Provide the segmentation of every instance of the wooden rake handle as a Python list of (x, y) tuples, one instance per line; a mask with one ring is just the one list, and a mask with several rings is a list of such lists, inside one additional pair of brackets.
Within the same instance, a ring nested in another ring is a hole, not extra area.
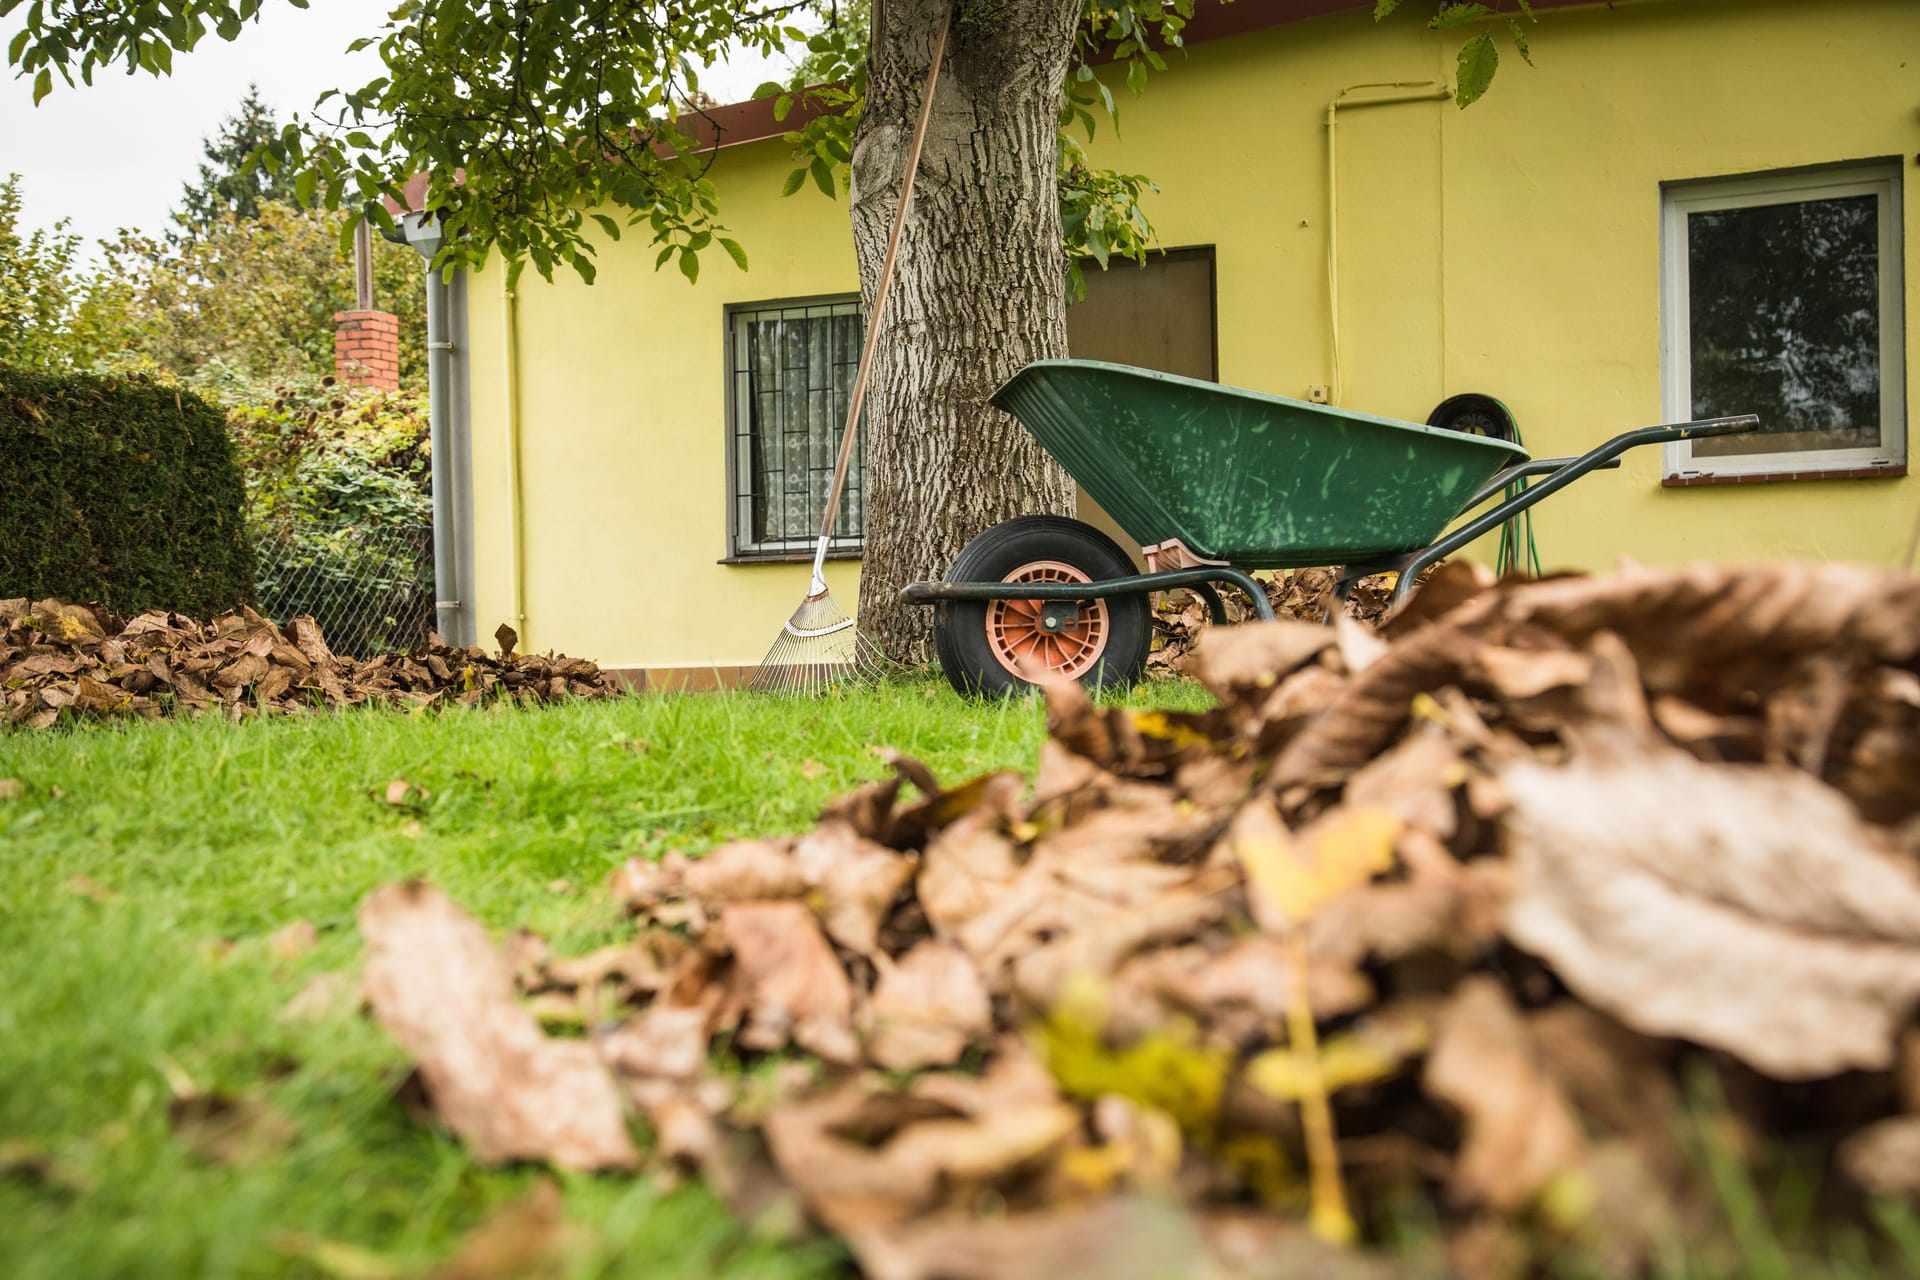
[(952, 3), (943, 7), (916, 126), (910, 145), (902, 191), (890, 231), (871, 319), (866, 332), (832, 482), (827, 496), (826, 509), (820, 536), (823, 544), (831, 537), (858, 427), (874, 351), (886, 309), (895, 266), (896, 256), (913, 190), (949, 29)]

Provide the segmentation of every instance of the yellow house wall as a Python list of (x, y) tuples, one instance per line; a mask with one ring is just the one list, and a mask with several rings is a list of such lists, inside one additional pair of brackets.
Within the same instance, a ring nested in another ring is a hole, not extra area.
[[(1440, 100), (1341, 109), (1337, 129), (1341, 404), (1419, 421), (1446, 395), (1480, 390), (1510, 404), (1535, 455), (1574, 453), (1622, 429), (1662, 421), (1660, 193), (1665, 182), (1920, 152), (1920, 8), (1906, 0), (1651, 0), (1543, 14), (1531, 70), (1508, 53), (1491, 95), (1465, 113)], [(774, 141), (724, 151), (715, 170), (725, 216), (753, 258), (748, 274), (711, 254), (698, 287), (654, 270), (644, 235), (601, 247), (599, 284), (522, 280), (518, 309), (526, 641), (625, 666), (733, 666), (756, 662), (805, 587), (805, 565), (722, 566), (727, 534), (722, 308), (728, 304), (853, 291), (856, 280), (844, 204), (809, 194), (779, 199), (785, 150)], [(1379, 26), (1358, 13), (1201, 45), (1135, 100), (1123, 95), (1121, 140), (1102, 129), (1096, 157), (1157, 181), (1149, 208), (1164, 244), (1215, 246), (1221, 381), (1294, 397), (1334, 381), (1328, 304), (1327, 104), (1351, 85), (1448, 79), (1459, 40), (1397, 18)], [(1536, 508), (1539, 549), (1548, 566), (1607, 567), (1622, 555), (1649, 561), (1813, 555), (1886, 564), (1897, 559), (1920, 502), (1920, 481), (1879, 479), (1662, 489), (1660, 450), (1647, 448)], [(479, 622), (484, 632), (512, 612), (503, 310), (498, 271), (474, 278), (471, 305)], [(835, 594), (852, 603), (855, 566), (829, 566)], [(1904, 198), (1906, 261), (1914, 262), (1920, 213)], [(1920, 349), (1908, 329), (1909, 422)], [(1906, 313), (1914, 315), (1914, 268), (1907, 266)]]
[[(698, 284), (690, 286), (674, 267), (656, 274), (645, 228), (599, 249), (597, 282), (589, 287), (567, 272), (546, 284), (529, 271), (520, 279), (515, 300), (524, 556), (523, 644), (592, 657), (609, 667), (731, 667), (757, 663), (807, 589), (809, 564), (726, 565), (728, 530), (723, 309), (731, 304), (856, 291), (857, 278), (844, 199), (833, 203), (816, 193), (778, 198), (788, 166), (777, 142), (726, 150), (715, 170), (727, 223), (751, 257), (745, 274), (717, 251), (705, 255)], [(513, 614), (504, 275), (496, 264), (470, 281), (477, 619), (482, 635)], [(851, 608), (857, 594), (857, 564), (830, 560), (825, 576), (836, 597)]]

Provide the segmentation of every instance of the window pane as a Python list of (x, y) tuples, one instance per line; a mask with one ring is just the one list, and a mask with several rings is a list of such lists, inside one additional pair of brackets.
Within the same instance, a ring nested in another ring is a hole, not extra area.
[(1687, 218), (1692, 410), (1696, 418), (1747, 413), (1761, 416), (1760, 433), (1693, 442), (1694, 456), (1723, 456), (1819, 449), (1876, 447), (1881, 437), (1879, 208), (1876, 196), (1862, 195), (1692, 213)]
[[(847, 409), (847, 397), (858, 356), (860, 321), (857, 301), (847, 301), (734, 312), (737, 377), (734, 401), (734, 446), (746, 488), (736, 493), (735, 528), (740, 531), (739, 551), (810, 551), (817, 537)], [(861, 461), (857, 446), (835, 528), (836, 543), (857, 546), (861, 532)]]

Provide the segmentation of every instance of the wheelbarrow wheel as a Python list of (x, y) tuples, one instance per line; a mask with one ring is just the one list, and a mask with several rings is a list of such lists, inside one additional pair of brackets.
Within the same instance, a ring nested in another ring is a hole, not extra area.
[[(1153, 637), (1146, 593), (1079, 602), (1076, 617), (1065, 626), (1048, 628), (1044, 604), (1052, 603), (1057, 618), (1069, 603), (1032, 600), (952, 601), (935, 624), (936, 653), (952, 686), (964, 695), (1003, 697), (1069, 678), (1091, 688), (1125, 688), (1143, 673)], [(1003, 522), (976, 536), (958, 555), (945, 580), (980, 582), (1090, 582), (1129, 576), (1138, 572), (1128, 556), (1104, 533), (1082, 522), (1055, 516), (1024, 516)]]

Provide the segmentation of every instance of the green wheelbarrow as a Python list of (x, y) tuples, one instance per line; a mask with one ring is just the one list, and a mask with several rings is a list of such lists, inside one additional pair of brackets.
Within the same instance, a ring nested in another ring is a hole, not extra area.
[[(942, 581), (908, 583), (901, 595), (909, 603), (936, 606), (936, 652), (950, 681), (962, 693), (1000, 695), (1069, 678), (1093, 687), (1130, 685), (1143, 671), (1152, 639), (1149, 593), (1179, 587), (1198, 591), (1216, 624), (1227, 620), (1217, 583), (1246, 590), (1260, 618), (1274, 617), (1254, 570), (1339, 565), (1338, 597), (1366, 573), (1398, 572), (1391, 605), (1402, 603), (1423, 570), (1591, 471), (1618, 466), (1619, 456), (1635, 446), (1754, 431), (1760, 422), (1752, 415), (1633, 429), (1577, 457), (1533, 459), (1517, 444), (1110, 363), (1050, 359), (1029, 364), (997, 391), (991, 402), (1013, 415), (1142, 549), (1151, 571), (1138, 574), (1131, 558), (1104, 533), (1082, 522), (1051, 516), (1020, 516), (984, 531), (964, 548)], [(1545, 477), (1453, 529), (1455, 520), (1523, 477)]]

